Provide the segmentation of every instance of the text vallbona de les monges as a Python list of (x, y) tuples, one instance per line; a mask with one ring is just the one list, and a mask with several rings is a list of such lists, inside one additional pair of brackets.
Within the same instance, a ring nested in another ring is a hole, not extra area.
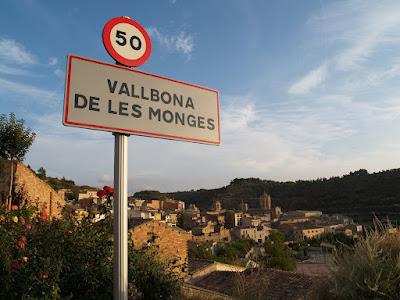
[[(114, 101), (108, 98), (107, 109), (107, 113), (126, 117), (141, 118), (146, 117), (151, 121), (153, 120), (158, 122), (173, 123), (184, 126), (188, 126), (211, 131), (215, 129), (215, 119), (194, 114), (195, 107), (192, 97), (177, 94), (159, 90), (154, 88), (146, 88), (142, 86), (138, 87), (137, 85), (124, 82), (121, 83), (115, 80), (107, 79), (107, 83), (109, 92), (115, 95), (123, 95), (129, 97), (140, 99), (144, 101), (161, 102), (167, 105), (171, 105), (181, 107), (187, 109), (188, 113), (182, 112), (175, 112), (167, 109), (163, 110), (159, 108), (154, 108), (149, 106), (146, 113), (140, 104), (132, 104), (122, 101)], [(100, 97), (88, 96), (76, 93), (74, 99), (74, 108), (79, 109), (88, 109), (95, 112), (100, 112)]]

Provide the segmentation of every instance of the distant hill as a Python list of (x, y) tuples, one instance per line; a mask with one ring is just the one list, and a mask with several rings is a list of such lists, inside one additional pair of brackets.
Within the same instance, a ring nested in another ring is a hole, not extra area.
[(361, 223), (370, 223), (374, 212), (380, 218), (387, 217), (400, 223), (400, 169), (395, 169), (369, 174), (366, 170), (362, 169), (340, 177), (324, 178), (313, 180), (290, 182), (282, 182), (252, 178), (235, 179), (227, 186), (221, 188), (208, 190), (204, 189), (169, 193), (161, 193), (157, 191), (144, 191), (136, 193), (135, 196), (145, 199), (169, 197), (185, 201), (187, 205), (193, 203), (203, 209), (209, 209), (217, 195), (221, 200), (224, 208), (239, 208), (241, 201), (247, 202), (250, 207), (258, 207), (258, 198), (265, 191), (271, 195), (273, 206), (280, 206), (284, 211), (298, 209), (321, 210), (325, 213), (342, 213), (350, 216)]

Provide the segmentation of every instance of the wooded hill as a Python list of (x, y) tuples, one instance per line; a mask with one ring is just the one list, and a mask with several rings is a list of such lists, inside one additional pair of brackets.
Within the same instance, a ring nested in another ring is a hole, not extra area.
[(209, 209), (216, 197), (220, 198), (224, 208), (239, 208), (242, 200), (248, 203), (250, 208), (258, 207), (258, 198), (264, 191), (272, 195), (272, 206), (280, 206), (284, 211), (297, 209), (316, 210), (321, 210), (325, 213), (341, 213), (352, 217), (357, 221), (364, 223), (370, 223), (374, 213), (380, 218), (388, 217), (392, 221), (400, 223), (400, 169), (395, 169), (369, 174), (366, 170), (362, 169), (340, 177), (323, 178), (314, 180), (301, 180), (294, 182), (280, 182), (255, 178), (235, 179), (227, 186), (221, 188), (208, 190), (204, 189), (169, 193), (161, 193), (157, 191), (144, 191), (136, 193), (135, 197), (146, 199), (169, 197), (185, 201), (187, 205), (193, 203), (202, 209)]

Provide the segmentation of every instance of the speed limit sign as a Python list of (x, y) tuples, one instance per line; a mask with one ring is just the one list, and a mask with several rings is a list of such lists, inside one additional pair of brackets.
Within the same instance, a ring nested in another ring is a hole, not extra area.
[(151, 51), (151, 42), (149, 36), (143, 27), (135, 21), (127, 17), (115, 17), (106, 23), (103, 29), (103, 43), (109, 55), (122, 65), (132, 67), (140, 66), (149, 58)]

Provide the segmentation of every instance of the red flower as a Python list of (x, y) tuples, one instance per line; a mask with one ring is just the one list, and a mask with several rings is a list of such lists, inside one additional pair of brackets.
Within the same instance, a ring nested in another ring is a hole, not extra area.
[(25, 224), (25, 220), (21, 215), (20, 218), (19, 222), (23, 225)]
[(11, 268), (14, 270), (19, 269), (20, 265), (20, 262), (18, 260), (14, 260), (11, 265)]
[(20, 239), (20, 241), (24, 242), (25, 244), (26, 242), (26, 236), (24, 235), (22, 235)]
[(70, 230), (66, 230), (64, 233), (65, 236), (72, 236), (73, 234), (73, 230), (69, 229)]
[(104, 190), (100, 190), (97, 192), (97, 196), (100, 198), (104, 197), (106, 193)]
[(109, 186), (104, 186), (103, 189), (107, 194), (108, 195), (113, 195), (114, 191), (114, 188), (113, 188)]
[(41, 219), (44, 223), (45, 222), (48, 220), (48, 216), (45, 208), (42, 209)]
[(17, 243), (17, 247), (21, 249), (25, 248), (25, 243), (23, 241), (19, 240)]
[(25, 226), (27, 230), (30, 230), (32, 228), (31, 224), (26, 224)]
[(108, 194), (106, 195), (112, 196), (114, 193), (114, 188), (113, 188), (110, 186), (105, 185), (107, 186), (103, 187), (103, 190)]
[(11, 208), (12, 211), (16, 211), (18, 208), (18, 206), (16, 205), (12, 205)]

